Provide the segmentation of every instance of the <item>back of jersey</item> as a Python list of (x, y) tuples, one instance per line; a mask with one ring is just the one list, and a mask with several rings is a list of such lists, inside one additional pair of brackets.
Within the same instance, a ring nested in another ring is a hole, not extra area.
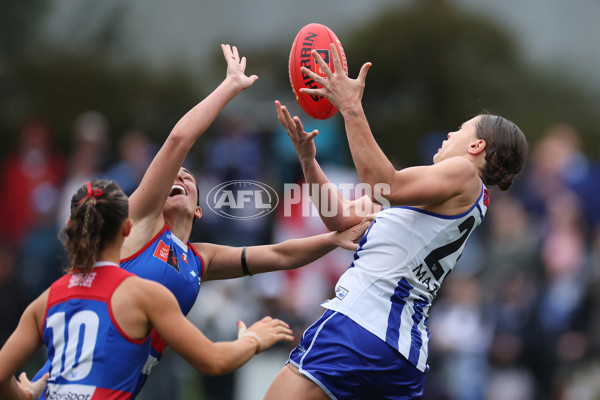
[(139, 374), (148, 356), (150, 343), (148, 336), (141, 340), (129, 338), (120, 328), (113, 315), (111, 304), (111, 297), (116, 288), (127, 278), (133, 275), (119, 268), (115, 263), (95, 263), (93, 272), (86, 275), (75, 273), (65, 275), (51, 286), (43, 329), (43, 339), (48, 349), (48, 357), (51, 364), (46, 395), (47, 399), (130, 399), (134, 391)]

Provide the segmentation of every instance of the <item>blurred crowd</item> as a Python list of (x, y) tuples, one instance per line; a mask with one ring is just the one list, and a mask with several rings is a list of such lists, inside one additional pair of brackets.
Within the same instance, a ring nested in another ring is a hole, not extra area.
[[(585, 156), (576, 126), (558, 123), (537, 134), (525, 170), (508, 193), (492, 192), (487, 220), (472, 236), (459, 263), (444, 283), (430, 314), (431, 346), (425, 400), (590, 400), (600, 398), (600, 192), (600, 162)], [(66, 261), (57, 235), (68, 217), (70, 197), (77, 186), (93, 178), (114, 179), (131, 195), (159, 146), (142, 131), (112, 132), (110, 122), (101, 113), (89, 111), (74, 119), (70, 151), (64, 152), (56, 146), (53, 127), (41, 118), (24, 121), (17, 146), (2, 161), (0, 184), (0, 295), (0, 344), (8, 338), (26, 305), (61, 274)], [(306, 268), (205, 284), (189, 317), (212, 340), (230, 340), (236, 338), (236, 320), (251, 322), (267, 314), (284, 319), (291, 324), (298, 342), (304, 329), (322, 313), (319, 303), (332, 296), (334, 283), (352, 261), (352, 252), (337, 250)], [(195, 173), (204, 207), (206, 193), (220, 183), (236, 179), (264, 182), (279, 192), (281, 205), (284, 200), (283, 183), (302, 183), (302, 172), (288, 137), (276, 123), (266, 128), (227, 114), (202, 139), (202, 151), (188, 158), (186, 167)], [(142, 399), (259, 399), (286, 360), (292, 345), (282, 345), (256, 358), (236, 373), (216, 378), (198, 375), (169, 351), (142, 393)], [(204, 208), (203, 218), (195, 223), (192, 240), (235, 246), (264, 244), (326, 232), (318, 216), (305, 216), (302, 203), (286, 217), (281, 206), (265, 218), (228, 220)], [(335, 118), (305, 128), (319, 128), (317, 156), (333, 183), (356, 183), (341, 125)], [(432, 159), (426, 148), (432, 136), (427, 136), (419, 152), (427, 164)], [(111, 135), (118, 135), (118, 149), (111, 148)]]

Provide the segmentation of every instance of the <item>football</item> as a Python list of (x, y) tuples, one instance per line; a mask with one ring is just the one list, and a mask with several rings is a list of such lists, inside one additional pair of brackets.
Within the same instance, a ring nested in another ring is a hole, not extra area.
[(299, 93), (300, 88), (322, 88), (315, 81), (301, 71), (301, 67), (303, 66), (321, 76), (326, 76), (311, 54), (312, 50), (316, 50), (333, 72), (334, 68), (333, 59), (330, 53), (330, 43), (334, 43), (342, 63), (344, 73), (348, 75), (347, 60), (341, 43), (333, 31), (324, 24), (312, 23), (303, 27), (294, 39), (289, 59), (288, 71), (292, 89), (296, 99), (304, 111), (310, 116), (316, 119), (327, 119), (333, 116), (338, 110), (325, 98), (318, 96)]

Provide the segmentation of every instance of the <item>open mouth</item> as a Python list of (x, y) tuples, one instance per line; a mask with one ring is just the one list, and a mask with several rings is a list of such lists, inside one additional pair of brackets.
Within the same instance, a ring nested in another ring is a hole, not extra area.
[(178, 184), (174, 184), (171, 189), (169, 196), (169, 197), (173, 197), (179, 195), (187, 195), (187, 193), (184, 186)]

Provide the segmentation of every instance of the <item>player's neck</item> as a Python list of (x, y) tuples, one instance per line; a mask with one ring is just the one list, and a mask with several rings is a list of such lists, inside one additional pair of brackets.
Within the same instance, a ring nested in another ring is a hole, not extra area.
[(106, 261), (114, 263), (118, 265), (120, 264), (120, 252), (122, 241), (107, 246), (97, 254), (96, 260), (101, 261)]
[(174, 235), (184, 243), (187, 243), (189, 239), (193, 223), (193, 219), (183, 218), (179, 218), (175, 219), (173, 218), (169, 219), (165, 218), (165, 222), (169, 227)]

